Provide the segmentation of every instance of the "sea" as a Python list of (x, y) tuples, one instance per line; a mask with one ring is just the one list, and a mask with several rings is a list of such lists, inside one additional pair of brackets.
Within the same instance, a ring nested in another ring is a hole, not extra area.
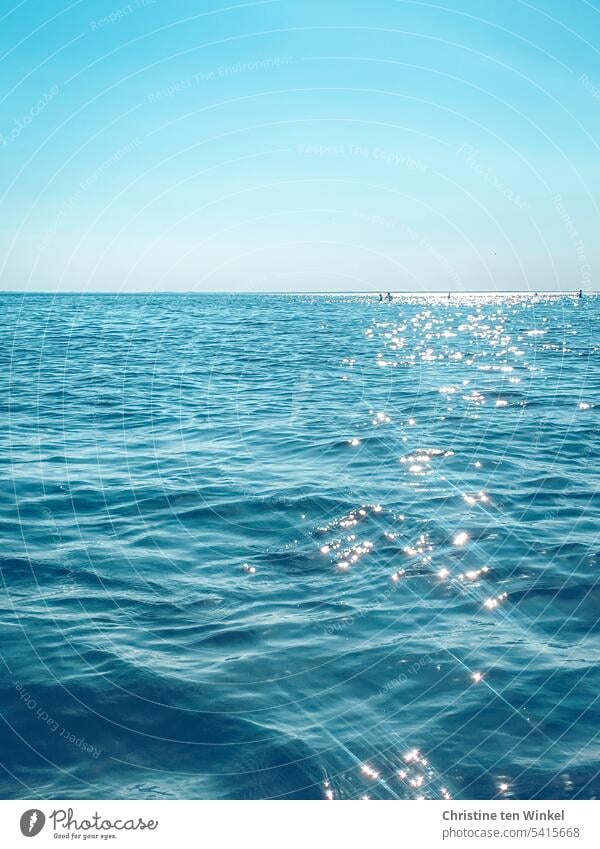
[(0, 795), (7, 799), (586, 799), (600, 796), (600, 584), (599, 419), (600, 401), (600, 297), (543, 294), (401, 295), (380, 302), (376, 294), (301, 295), (164, 293), (6, 294), (0, 296)]

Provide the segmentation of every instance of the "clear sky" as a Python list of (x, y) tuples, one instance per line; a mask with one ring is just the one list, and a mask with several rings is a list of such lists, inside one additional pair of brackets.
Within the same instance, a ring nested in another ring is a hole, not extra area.
[(583, 0), (441, 0), (437, 3), (384, 0), (270, 0), (242, 3), (226, 0), (0, 0), (0, 288), (11, 290), (407, 290), (596, 289), (600, 244), (600, 3)]

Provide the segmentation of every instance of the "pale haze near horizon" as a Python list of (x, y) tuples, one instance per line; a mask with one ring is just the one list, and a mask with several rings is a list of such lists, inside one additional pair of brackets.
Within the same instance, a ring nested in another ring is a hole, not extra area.
[(401, 291), (594, 290), (599, 248), (600, 8), (590, 1), (486, 4), (463, 1), (440, 6), (416, 2), (258, 2), (222, 8), (217, 4), (187, 2), (48, 2), (41, 8), (30, 0), (0, 12), (0, 59), (3, 83), (0, 95), (0, 289), (15, 291)]

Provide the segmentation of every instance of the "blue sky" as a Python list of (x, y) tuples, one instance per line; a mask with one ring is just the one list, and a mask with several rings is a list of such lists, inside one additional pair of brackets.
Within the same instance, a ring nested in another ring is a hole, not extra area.
[(552, 290), (595, 289), (600, 247), (600, 3), (580, 0), (406, 2), (393, 0), (268, 0), (256, 3), (147, 0), (5, 0), (0, 6), (0, 288), (11, 290), (278, 290)]

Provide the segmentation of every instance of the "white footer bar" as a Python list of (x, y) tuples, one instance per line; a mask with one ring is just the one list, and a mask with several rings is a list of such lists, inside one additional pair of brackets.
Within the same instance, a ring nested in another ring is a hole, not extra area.
[(512, 849), (534, 846), (592, 848), (600, 847), (600, 801), (531, 802), (383, 801), (367, 804), (362, 801), (348, 801), (340, 803), (288, 801), (31, 801), (0, 801), (0, 847), (80, 845), (180, 849), (205, 847), (251, 849), (320, 849), (324, 847), (342, 847), (346, 849), (387, 846), (396, 849), (416, 845), (418, 849), (434, 849), (438, 847), (506, 847)]

